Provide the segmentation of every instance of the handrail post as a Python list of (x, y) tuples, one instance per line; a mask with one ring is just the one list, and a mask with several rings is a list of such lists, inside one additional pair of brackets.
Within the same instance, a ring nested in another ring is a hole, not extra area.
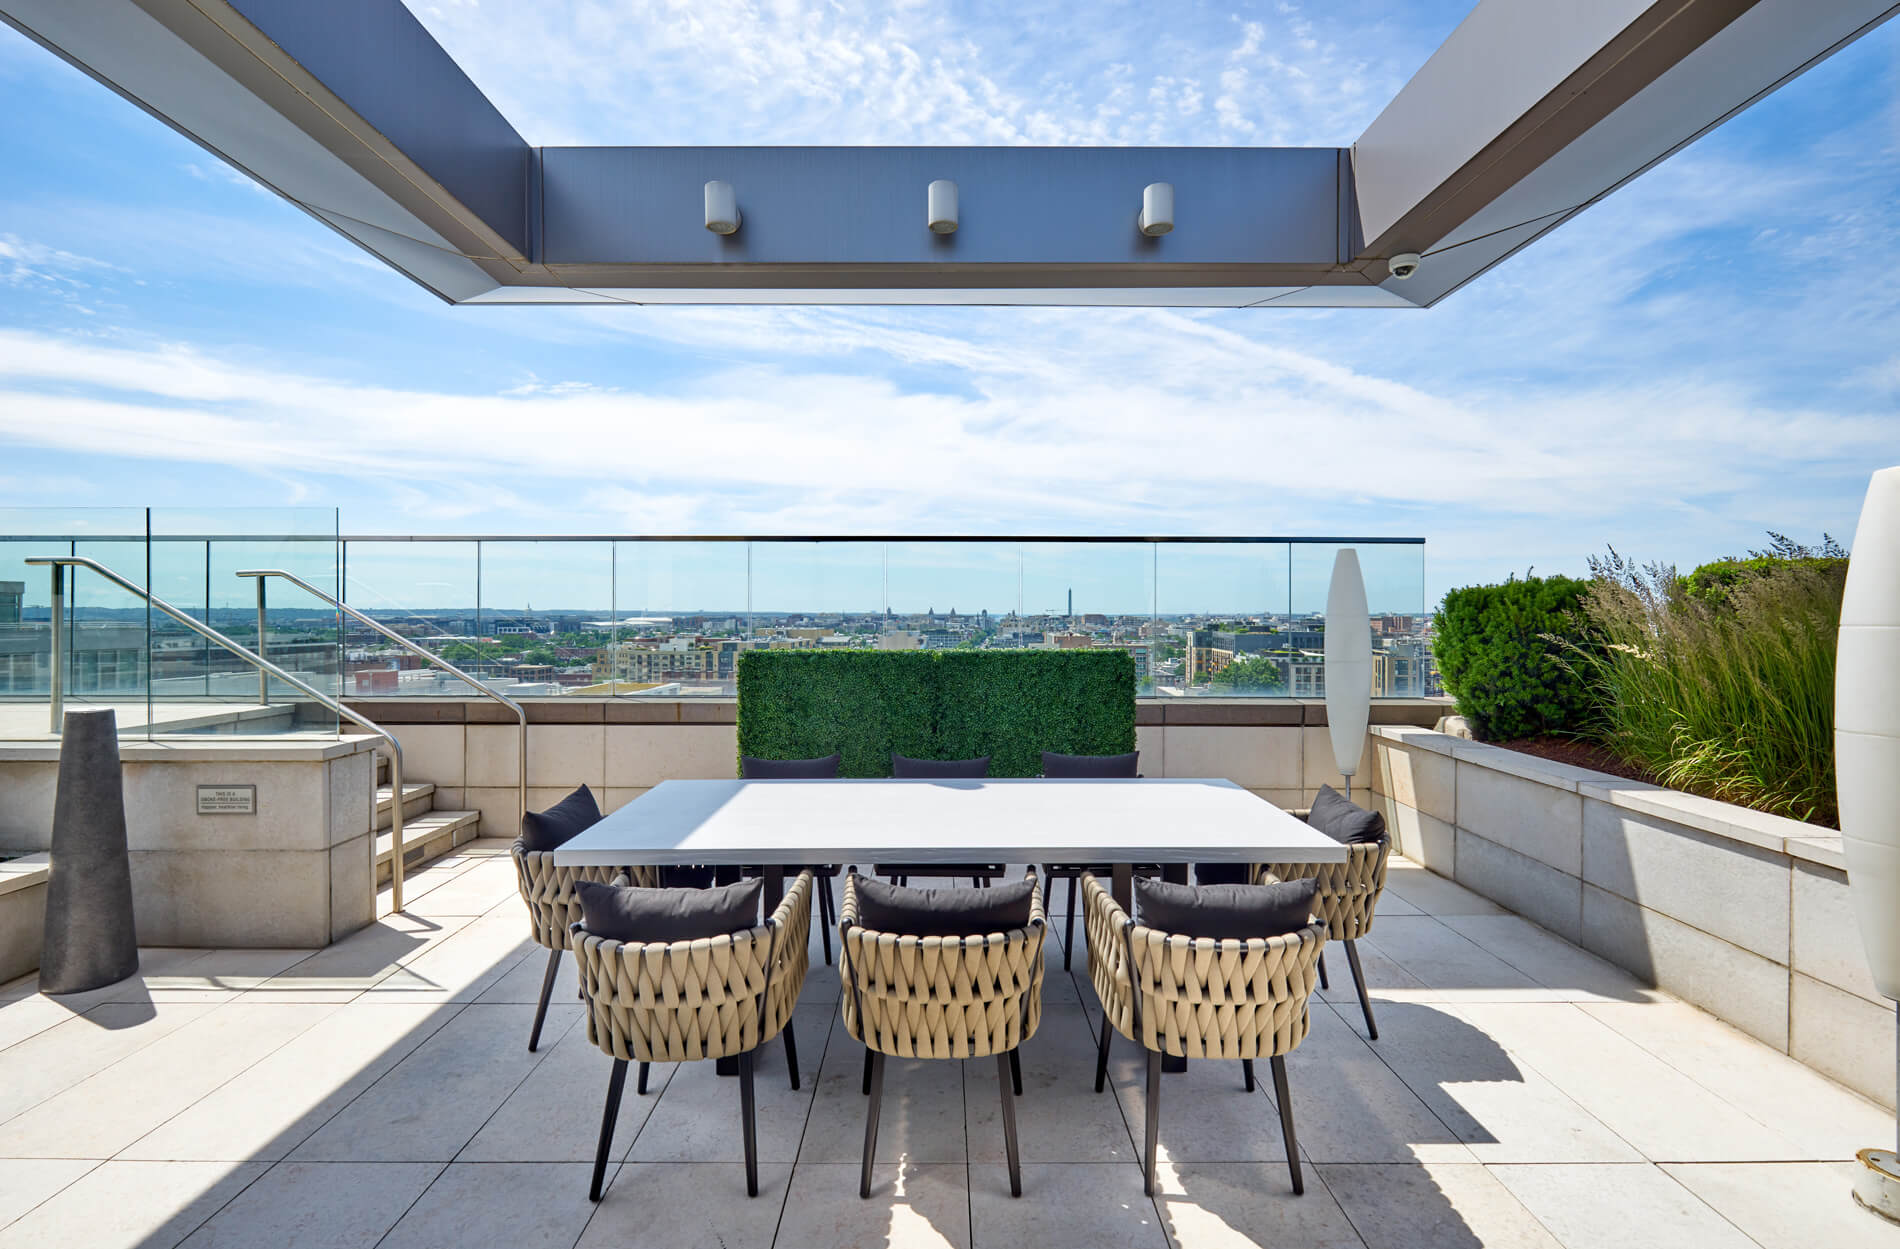
[(524, 826), (527, 809), (528, 765), (528, 733), (526, 715), (523, 707), (518, 732), (518, 816), (516, 830), (518, 835)]
[(391, 903), (393, 912), (402, 912), (403, 904), (405, 844), (404, 835), (404, 818), (403, 767), (401, 746), (393, 737), (388, 737), (392, 799), (391, 835), (392, 839), (391, 870)]
[(50, 729), (55, 734), (63, 732), (63, 695), (65, 636), (65, 570), (63, 565), (55, 564), (51, 566), (50, 660), (49, 681)]
[[(257, 640), (256, 651), (260, 658), (267, 658), (266, 621), (266, 585), (264, 579), (258, 578), (256, 584)], [(260, 706), (268, 705), (268, 673), (260, 667), (258, 673), (258, 701)]]

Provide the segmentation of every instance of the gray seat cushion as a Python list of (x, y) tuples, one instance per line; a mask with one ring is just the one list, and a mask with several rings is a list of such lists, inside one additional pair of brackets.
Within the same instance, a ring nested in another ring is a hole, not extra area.
[(597, 803), (588, 787), (584, 784), (552, 807), (540, 812), (527, 812), (522, 819), (520, 842), (524, 849), (531, 851), (552, 851), (603, 818)]
[(818, 758), (781, 760), (741, 756), (741, 779), (834, 779), (841, 762), (841, 753), (835, 752), (830, 755)]
[(1306, 820), (1310, 826), (1336, 841), (1346, 844), (1374, 844), (1384, 840), (1387, 831), (1383, 814), (1357, 806), (1327, 785), (1322, 785)]
[(960, 760), (927, 760), (910, 758), (894, 752), (892, 756), (893, 776), (902, 779), (982, 779), (988, 776), (991, 756)]
[(1139, 751), (1110, 755), (1071, 755), (1045, 751), (1041, 753), (1043, 777), (1059, 779), (1104, 779), (1137, 777)]
[(951, 887), (936, 889), (912, 889), (861, 876), (856, 881), (858, 924), (868, 929), (902, 935), (951, 937), (976, 936), (1025, 927), (1030, 919), (1034, 879), (1027, 876), (1015, 883), (989, 888)]
[(1134, 894), (1139, 924), (1169, 933), (1195, 937), (1242, 940), (1280, 936), (1308, 926), (1317, 884), (1311, 878), (1269, 885), (1225, 884), (1190, 886), (1149, 879), (1134, 880)]
[(575, 887), (582, 909), (582, 924), (588, 935), (625, 942), (658, 943), (694, 940), (749, 930), (758, 925), (763, 881), (754, 879), (716, 888), (642, 888), (620, 887), (582, 880)]

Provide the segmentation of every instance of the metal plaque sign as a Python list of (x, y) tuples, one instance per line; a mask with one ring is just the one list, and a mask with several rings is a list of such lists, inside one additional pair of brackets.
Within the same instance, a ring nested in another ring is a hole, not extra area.
[(204, 815), (236, 814), (251, 815), (256, 814), (256, 785), (197, 785), (196, 790), (197, 814)]

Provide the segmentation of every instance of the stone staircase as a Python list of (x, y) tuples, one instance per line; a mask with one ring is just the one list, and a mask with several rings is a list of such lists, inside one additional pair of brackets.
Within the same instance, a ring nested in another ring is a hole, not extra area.
[[(405, 779), (402, 798), (406, 872), (450, 853), (479, 835), (480, 812), (471, 810), (436, 810), (436, 787), (433, 783)], [(388, 774), (388, 759), (380, 754), (376, 758), (376, 877), (379, 888), (389, 882), (392, 875), (393, 837), (390, 831), (395, 798)]]

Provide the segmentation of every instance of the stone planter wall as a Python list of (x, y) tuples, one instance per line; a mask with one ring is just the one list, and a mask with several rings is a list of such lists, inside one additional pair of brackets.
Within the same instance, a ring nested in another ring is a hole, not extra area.
[(48, 855), (41, 853), (0, 861), (0, 984), (35, 971), (39, 966), (48, 888)]
[(1895, 1097), (1894, 1006), (1874, 990), (1859, 946), (1839, 836), (1806, 824), (1414, 727), (1383, 726), (1372, 729), (1373, 785), (1404, 854), (1890, 1107)]

